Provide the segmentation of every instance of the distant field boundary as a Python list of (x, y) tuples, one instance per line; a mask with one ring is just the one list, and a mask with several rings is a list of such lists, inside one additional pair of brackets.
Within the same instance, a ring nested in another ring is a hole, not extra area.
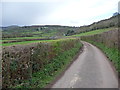
[[(57, 40), (60, 38), (52, 38), (54, 39), (50, 38), (46, 38), (34, 37), (23, 37), (21, 38), (9, 38), (5, 40), (5, 38), (2, 42), (2, 46), (9, 46), (13, 45), (26, 44), (33, 43), (44, 42), (44, 41), (48, 42), (53, 40)], [(117, 30), (114, 28), (107, 28), (105, 29), (100, 29), (92, 31), (86, 32), (79, 34), (69, 36), (61, 37), (64, 38), (70, 38), (77, 37), (75, 38), (83, 36), (88, 36), (102, 33), (115, 29), (113, 30)]]

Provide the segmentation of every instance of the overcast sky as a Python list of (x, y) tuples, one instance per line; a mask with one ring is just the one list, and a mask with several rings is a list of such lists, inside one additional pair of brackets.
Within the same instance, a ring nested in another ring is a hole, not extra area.
[(2, 0), (2, 26), (17, 25), (54, 25), (52, 24), (59, 25), (78, 26), (87, 25), (97, 21), (111, 17), (113, 14), (114, 13), (118, 11), (118, 4), (119, 0), (15, 0)]

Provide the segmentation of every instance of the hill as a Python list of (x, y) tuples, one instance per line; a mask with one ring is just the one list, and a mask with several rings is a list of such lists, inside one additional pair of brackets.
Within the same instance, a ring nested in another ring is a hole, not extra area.
[[(90, 25), (78, 27), (65, 26), (55, 25), (41, 25), (25, 26), (17, 26), (15, 25), (6, 27), (2, 27), (2, 39), (1, 41), (5, 47), (7, 43), (7, 47), (9, 45), (13, 45), (18, 44), (38, 42), (42, 40), (42, 41), (47, 40), (52, 40), (61, 38), (65, 38), (69, 36), (70, 37), (77, 36), (77, 37), (86, 35), (90, 34), (89, 35), (105, 32), (111, 30), (111, 28), (113, 29), (118, 27), (118, 18), (120, 15), (115, 15), (117, 16), (113, 16), (108, 19), (103, 20), (96, 22), (95, 22)], [(13, 43), (15, 44), (12, 44)]]
[(107, 28), (112, 27), (117, 27), (118, 25), (118, 16), (120, 16), (120, 15), (116, 15), (114, 16), (113, 16), (108, 19), (103, 20), (96, 22), (95, 22), (90, 25), (78, 27), (65, 26), (55, 25), (41, 25), (25, 26), (21, 26), (23, 27), (18, 26), (14, 26), (2, 27), (3, 31), (3, 38), (7, 38), (22, 37), (35, 37), (33, 36), (37, 37), (35, 36), (40, 37), (50, 37), (61, 36), (77, 34), (85, 32), (92, 31), (94, 30)]

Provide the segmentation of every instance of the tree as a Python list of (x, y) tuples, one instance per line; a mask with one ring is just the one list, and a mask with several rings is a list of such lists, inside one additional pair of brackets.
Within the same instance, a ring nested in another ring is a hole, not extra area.
[(72, 30), (68, 30), (66, 36), (72, 35), (76, 33)]

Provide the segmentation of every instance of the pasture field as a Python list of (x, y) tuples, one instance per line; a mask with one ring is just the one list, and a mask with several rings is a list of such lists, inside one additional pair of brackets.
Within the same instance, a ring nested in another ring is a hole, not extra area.
[(118, 55), (120, 52), (120, 48), (118, 48), (119, 43), (118, 42), (118, 33), (117, 29), (118, 25), (118, 17), (116, 16), (111, 17), (111, 18), (92, 23), (91, 25), (87, 25), (78, 27), (69, 26), (53, 25), (44, 25), (22, 26), (14, 26), (2, 27), (2, 40), (0, 40), (2, 48), (2, 87), (5, 88), (20, 88), (24, 89), (29, 88), (44, 88), (49, 84), (67, 68), (74, 60), (74, 59), (82, 50), (83, 44), (82, 46), (81, 40), (89, 42), (94, 45), (95, 45), (103, 51), (110, 60), (111, 60), (119, 74), (120, 76), (120, 66), (119, 68), (120, 63)]
[(75, 38), (71, 38), (73, 37), (69, 38), (66, 38), (53, 40), (37, 40), (29, 41), (17, 42), (7, 43), (3, 43), (2, 46), (6, 46), (19, 45), (31, 44), (43, 42), (48, 43), (48, 42), (52, 42), (63, 41), (69, 39), (77, 39)]
[[(45, 38), (47, 39), (45, 40), (39, 40), (40, 39), (45, 39), (44, 37), (17, 37), (15, 38), (5, 38), (4, 40), (0, 40), (3, 42), (2, 46), (9, 46), (14, 45), (18, 45), (22, 44), (23, 45), (33, 43), (46, 42), (56, 41), (54, 40), (47, 40), (49, 38)], [(83, 33), (69, 36), (65, 36), (62, 38), (66, 38), (64, 37), (69, 38), (76, 37), (85, 36), (98, 34), (109, 31), (115, 29), (113, 28), (109, 28), (105, 29), (100, 29), (96, 30)], [(47, 36), (47, 34), (45, 35)], [(39, 39), (37, 40), (35, 39)], [(52, 32), (52, 34), (53, 34), (53, 33)], [(4, 44), (4, 42), (5, 42), (5, 43)]]
[(71, 36), (85, 36), (98, 34), (112, 30), (114, 29), (112, 28), (108, 28), (104, 29), (100, 29), (92, 31), (87, 32), (74, 35)]

